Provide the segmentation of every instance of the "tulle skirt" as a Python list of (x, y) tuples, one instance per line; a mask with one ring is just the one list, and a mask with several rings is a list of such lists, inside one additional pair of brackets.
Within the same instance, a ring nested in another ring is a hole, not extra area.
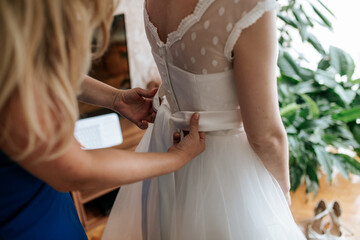
[[(103, 236), (105, 240), (119, 239), (124, 240), (228, 240), (302, 240), (306, 239), (299, 229), (294, 221), (284, 196), (279, 185), (272, 175), (268, 172), (249, 144), (245, 132), (241, 129), (208, 133), (206, 137), (206, 150), (181, 169), (173, 173), (122, 187), (116, 199)], [(137, 151), (165, 152), (170, 147), (173, 129), (165, 112), (159, 111), (154, 125), (150, 126), (139, 145)]]

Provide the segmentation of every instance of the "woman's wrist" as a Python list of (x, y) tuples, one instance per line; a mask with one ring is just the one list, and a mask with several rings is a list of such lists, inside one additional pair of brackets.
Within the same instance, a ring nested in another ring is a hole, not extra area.
[(170, 148), (167, 153), (168, 154), (172, 157), (169, 158), (174, 160), (173, 161), (177, 164), (174, 164), (174, 168), (173, 171), (180, 169), (183, 166), (192, 159), (190, 156), (190, 155), (183, 151), (182, 150)]
[(109, 108), (112, 110), (121, 114), (123, 102), (123, 94), (124, 90), (122, 90), (116, 89), (113, 94), (113, 99), (111, 104)]

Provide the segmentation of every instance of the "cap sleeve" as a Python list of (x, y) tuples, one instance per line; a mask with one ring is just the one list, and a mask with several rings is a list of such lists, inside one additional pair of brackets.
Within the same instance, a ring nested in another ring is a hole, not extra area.
[(274, 0), (265, 0), (261, 1), (255, 0), (233, 0), (238, 6), (233, 10), (237, 12), (233, 16), (240, 16), (240, 18), (234, 20), (234, 26), (227, 39), (224, 50), (225, 57), (230, 61), (233, 59), (232, 54), (233, 49), (237, 41), (241, 34), (242, 30), (250, 26), (256, 22), (265, 12), (273, 10), (278, 10), (279, 4)]

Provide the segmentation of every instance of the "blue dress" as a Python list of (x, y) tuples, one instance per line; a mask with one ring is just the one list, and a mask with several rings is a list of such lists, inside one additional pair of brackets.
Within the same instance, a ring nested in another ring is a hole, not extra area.
[(73, 202), (69, 193), (63, 193), (56, 190), (44, 182), (30, 174), (0, 151), (0, 240), (49, 240), (75, 240), (88, 239), (80, 222)]

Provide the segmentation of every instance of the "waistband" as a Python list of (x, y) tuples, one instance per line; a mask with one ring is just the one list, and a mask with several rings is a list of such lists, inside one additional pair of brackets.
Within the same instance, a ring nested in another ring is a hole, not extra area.
[[(243, 126), (241, 120), (241, 116), (240, 109), (234, 109), (236, 110), (216, 111), (196, 111), (196, 112), (200, 114), (199, 125), (199, 131), (204, 132), (212, 132), (228, 130), (233, 130), (238, 129), (243, 132)], [(170, 120), (174, 125), (175, 128), (181, 130), (188, 131), (190, 127), (190, 120), (195, 111), (181, 111), (171, 113), (169, 105), (167, 101), (165, 96), (160, 106), (158, 95), (155, 95), (153, 101), (153, 107), (155, 111), (159, 111), (160, 107), (165, 107)]]

